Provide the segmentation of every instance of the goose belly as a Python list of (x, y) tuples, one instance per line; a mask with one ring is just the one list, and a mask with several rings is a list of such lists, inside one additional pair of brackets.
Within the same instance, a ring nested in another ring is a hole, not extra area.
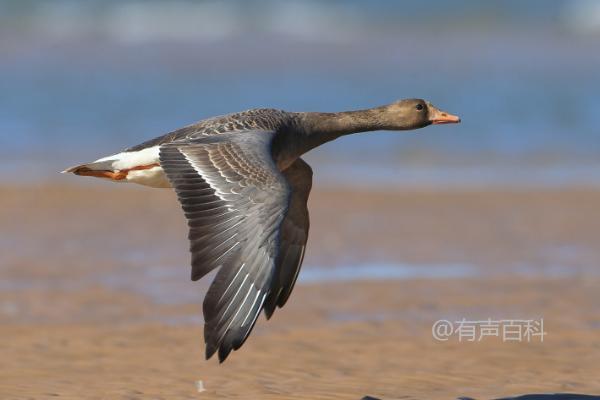
[(159, 164), (158, 166), (154, 166), (148, 169), (131, 170), (127, 172), (126, 181), (133, 183), (156, 188), (170, 188), (171, 186), (162, 168)]

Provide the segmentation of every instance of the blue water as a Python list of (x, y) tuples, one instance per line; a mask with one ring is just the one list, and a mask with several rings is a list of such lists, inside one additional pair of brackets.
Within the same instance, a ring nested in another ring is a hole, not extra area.
[[(0, 282), (0, 292), (8, 292), (34, 290), (45, 292), (49, 294), (75, 292), (101, 286), (108, 289), (138, 294), (146, 297), (157, 304), (170, 305), (200, 303), (214, 276), (214, 272), (197, 282), (189, 281), (189, 270), (180, 266), (164, 265), (141, 265), (108, 272), (99, 270), (75, 280), (67, 281), (61, 277), (43, 279), (34, 279), (27, 277), (11, 276)], [(598, 277), (598, 270), (594, 268), (575, 268), (560, 264), (537, 266), (522, 264), (507, 266), (500, 271), (492, 271), (479, 265), (461, 264), (436, 264), (377, 263), (349, 265), (327, 266), (306, 265), (302, 268), (298, 280), (298, 285), (329, 284), (340, 284), (357, 281), (395, 281), (421, 279), (457, 279), (464, 278), (517, 277), (551, 278)]]
[(501, 2), (481, 6), (481, 2), (461, 1), (449, 7), (406, 6), (406, 2), (347, 3), (330, 2), (287, 3), (257, 2), (254, 7), (190, 8), (208, 24), (213, 19), (217, 27), (210, 31), (182, 30), (174, 21), (162, 31), (150, 23), (157, 9), (129, 1), (129, 8), (110, 2), (99, 12), (70, 2), (7, 14), (0, 29), (0, 179), (58, 179), (54, 172), (75, 163), (91, 160), (206, 117), (256, 107), (273, 107), (296, 111), (309, 110), (333, 111), (369, 107), (406, 97), (423, 97), (464, 119), (460, 126), (430, 127), (417, 133), (386, 133), (355, 135), (316, 150), (311, 160), (330, 172), (359, 158), (368, 181), (376, 182), (382, 169), (402, 170), (406, 178), (392, 180), (395, 186), (423, 181), (457, 183), (497, 182), (501, 184), (547, 182), (551, 184), (597, 184), (600, 180), (600, 43), (597, 33), (573, 31), (567, 18), (572, 1)]
[(386, 264), (369, 264), (365, 265), (351, 265), (325, 268), (309, 267), (304, 268), (299, 276), (299, 282), (302, 284), (307, 284), (331, 282), (370, 281), (380, 281), (414, 279), (430, 279), (459, 278), (472, 277), (477, 275), (477, 269), (472, 266), (460, 264), (432, 265)]

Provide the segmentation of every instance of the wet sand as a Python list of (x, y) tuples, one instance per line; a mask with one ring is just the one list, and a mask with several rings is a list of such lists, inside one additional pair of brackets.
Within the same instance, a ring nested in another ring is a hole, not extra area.
[[(480, 399), (538, 392), (600, 393), (600, 300), (598, 267), (600, 263), (600, 190), (501, 191), (406, 191), (394, 193), (316, 189), (311, 200), (312, 229), (306, 266), (360, 265), (369, 262), (410, 264), (425, 267), (436, 264), (465, 264), (474, 267), (470, 277), (298, 284), (288, 304), (268, 322), (261, 317), (249, 341), (224, 364), (203, 360), (201, 301), (207, 283), (190, 283), (185, 223), (171, 192), (99, 184), (82, 187), (0, 187), (0, 266), (3, 278), (0, 289), (0, 398), (143, 399), (147, 398), (332, 399), (359, 399), (366, 395), (389, 399), (409, 398), (444, 399), (468, 396)], [(438, 319), (464, 319), (544, 319), (545, 342), (502, 342), (501, 338), (487, 337), (480, 342), (435, 341), (430, 328)], [(198, 394), (194, 382), (202, 380), (207, 391)]]

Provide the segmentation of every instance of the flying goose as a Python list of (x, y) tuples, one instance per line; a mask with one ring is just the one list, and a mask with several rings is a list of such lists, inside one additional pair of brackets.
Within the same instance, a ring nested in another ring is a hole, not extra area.
[(275, 109), (256, 109), (206, 119), (94, 162), (70, 168), (65, 171), (79, 175), (103, 178), (118, 182), (130, 182), (157, 188), (174, 188), (188, 221), (192, 271), (191, 279), (196, 281), (215, 269), (220, 268), (203, 301), (204, 333), (207, 360), (217, 352), (220, 362), (244, 344), (262, 309), (269, 320), (277, 307), (283, 307), (290, 295), (302, 263), (309, 230), (309, 217), (307, 202), (312, 184), (312, 168), (299, 157), (313, 148), (347, 134), (379, 130), (408, 130), (422, 128), (432, 124), (459, 123), (459, 118), (439, 110), (428, 102), (420, 99), (407, 99), (371, 109), (333, 113), (305, 112), (288, 112)]

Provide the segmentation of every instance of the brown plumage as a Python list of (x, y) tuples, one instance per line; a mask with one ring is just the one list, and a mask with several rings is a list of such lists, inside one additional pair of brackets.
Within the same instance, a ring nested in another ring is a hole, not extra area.
[(346, 134), (377, 130), (407, 130), (421, 128), (431, 124), (460, 122), (459, 118), (440, 111), (424, 100), (408, 99), (372, 109), (335, 113), (294, 113), (271, 109), (259, 109), (208, 119), (130, 148), (121, 153), (66, 170), (79, 175), (100, 177), (118, 181), (133, 182), (155, 187), (174, 187), (188, 221), (193, 280), (198, 280), (214, 269), (218, 272), (204, 299), (206, 358), (217, 352), (222, 363), (233, 350), (239, 349), (247, 338), (262, 309), (268, 318), (288, 300), (303, 260), (309, 229), (307, 202), (312, 184), (312, 168), (299, 157), (313, 148)]

